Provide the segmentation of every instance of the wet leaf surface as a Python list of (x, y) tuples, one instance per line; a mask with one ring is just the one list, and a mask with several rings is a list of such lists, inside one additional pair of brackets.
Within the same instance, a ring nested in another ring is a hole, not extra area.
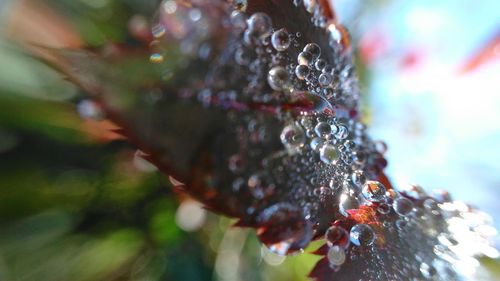
[[(123, 49), (119, 52), (97, 54), (46, 49), (45, 59), (65, 73), (69, 79), (82, 87), (111, 120), (121, 127), (119, 131), (141, 150), (144, 156), (162, 171), (175, 179), (175, 185), (201, 202), (212, 211), (240, 219), (236, 225), (255, 228), (261, 241), (273, 251), (280, 254), (294, 253), (306, 247), (312, 239), (323, 238), (326, 230), (334, 224), (349, 233), (350, 244), (344, 249), (333, 243), (318, 250), (316, 254), (325, 255), (310, 275), (317, 280), (331, 280), (335, 278), (346, 280), (465, 280), (473, 277), (475, 258), (488, 244), (486, 234), (478, 230), (489, 223), (486, 216), (465, 205), (450, 200), (444, 196), (433, 198), (416, 186), (404, 192), (395, 190), (382, 172), (388, 162), (384, 159), (384, 145), (369, 138), (359, 116), (359, 91), (352, 61), (347, 33), (335, 20), (327, 1), (251, 1), (241, 6), (221, 1), (170, 1), (163, 1), (158, 11), (149, 48)], [(143, 60), (144, 69), (128, 62)], [(479, 247), (471, 249), (471, 240)]]

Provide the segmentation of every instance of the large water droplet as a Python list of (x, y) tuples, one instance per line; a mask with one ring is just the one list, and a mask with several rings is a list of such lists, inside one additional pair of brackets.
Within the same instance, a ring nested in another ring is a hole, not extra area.
[(287, 203), (278, 203), (266, 209), (260, 213), (257, 219), (258, 225), (257, 233), (261, 241), (272, 251), (278, 254), (283, 255), (292, 252), (304, 249), (309, 243), (312, 237), (312, 226), (304, 217), (303, 212), (298, 208)]
[(357, 246), (367, 246), (372, 245), (375, 239), (375, 234), (373, 230), (369, 225), (363, 224), (358, 224), (354, 226), (353, 226), (350, 232), (350, 242)]
[(320, 160), (327, 164), (335, 164), (339, 158), (339, 153), (336, 147), (330, 144), (326, 144), (322, 146), (320, 150)]
[(364, 185), (362, 189), (362, 193), (365, 198), (370, 201), (377, 202), (381, 201), (384, 199), (386, 191), (385, 187), (379, 182), (377, 181), (367, 181)]
[(327, 245), (331, 247), (334, 246), (340, 246), (340, 247), (345, 249), (348, 247), (349, 243), (349, 234), (343, 227), (337, 226), (330, 226), (325, 233), (325, 238)]

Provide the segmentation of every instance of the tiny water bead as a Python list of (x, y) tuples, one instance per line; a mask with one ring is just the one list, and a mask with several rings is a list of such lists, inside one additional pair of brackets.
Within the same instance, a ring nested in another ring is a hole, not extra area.
[(334, 246), (328, 249), (327, 258), (330, 264), (335, 266), (339, 266), (341, 265), (345, 262), (346, 258), (346, 254), (344, 249), (338, 246)]
[(331, 247), (334, 246), (338, 246), (344, 249), (346, 249), (349, 245), (349, 234), (343, 227), (337, 226), (334, 225), (327, 229), (325, 233), (325, 238), (327, 245)]
[(289, 80), (288, 73), (285, 68), (284, 68), (280, 66), (276, 66), (269, 70), (267, 78), (268, 82), (270, 86), (273, 90), (280, 91), (284, 89), (287, 85)]
[(377, 202), (381, 201), (384, 199), (386, 191), (385, 187), (379, 182), (377, 181), (367, 181), (364, 185), (362, 189), (362, 193), (365, 198), (370, 201)]
[(285, 29), (281, 29), (279, 30), (274, 32), (271, 39), (271, 42), (274, 48), (278, 51), (284, 51), (288, 49), (291, 43), (290, 37), (288, 33)]
[(412, 201), (406, 198), (402, 197), (395, 199), (393, 203), (393, 208), (396, 213), (402, 216), (405, 216), (411, 213), (413, 209), (413, 205)]
[(350, 231), (350, 239), (351, 243), (357, 246), (368, 246), (372, 245), (375, 239), (375, 234), (373, 230), (369, 225), (365, 224), (358, 224), (354, 226), (353, 226)]
[(288, 150), (290, 150), (294, 151), (304, 146), (306, 138), (304, 131), (301, 127), (293, 123), (294, 124), (287, 125), (283, 130), (280, 136), (281, 141), (285, 146)]
[(339, 158), (339, 153), (337, 149), (334, 145), (328, 144), (326, 144), (321, 147), (320, 152), (320, 160), (326, 164), (335, 164)]

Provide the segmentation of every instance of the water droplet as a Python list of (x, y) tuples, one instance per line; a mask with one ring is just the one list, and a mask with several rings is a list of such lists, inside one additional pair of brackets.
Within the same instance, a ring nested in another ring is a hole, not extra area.
[(437, 273), (435, 268), (431, 265), (426, 264), (428, 263), (421, 263), (420, 267), (420, 271), (423, 277), (426, 278), (432, 278)]
[(336, 127), (338, 127), (338, 129), (335, 135), (337, 139), (341, 140), (345, 139), (349, 136), (349, 132), (347, 127), (344, 125), (340, 124)]
[(306, 78), (310, 71), (309, 67), (308, 66), (303, 64), (299, 64), (295, 69), (295, 73), (298, 79), (303, 80)]
[(413, 203), (409, 199), (403, 197), (396, 199), (393, 203), (393, 207), (396, 213), (402, 216), (405, 216), (411, 213), (413, 209)]
[(362, 187), (366, 182), (366, 177), (363, 171), (361, 170), (357, 170), (353, 172), (351, 176), (352, 183), (359, 187)]
[(261, 173), (251, 175), (248, 179), (247, 184), (252, 195), (257, 199), (262, 199), (269, 195), (271, 195), (274, 191), (275, 187), (271, 180), (265, 174)]
[(152, 27), (152, 33), (155, 38), (159, 38), (163, 36), (165, 33), (165, 29), (163, 25), (161, 24), (157, 24)]
[(320, 150), (320, 160), (327, 164), (335, 164), (337, 161), (339, 157), (339, 153), (336, 147), (330, 144), (326, 144), (322, 146)]
[(377, 211), (381, 214), (384, 215), (389, 214), (391, 210), (391, 206), (385, 203), (380, 203), (381, 204), (377, 207)]
[(323, 146), (324, 142), (321, 138), (315, 137), (317, 138), (313, 138), (310, 143), (310, 146), (313, 151), (319, 152), (320, 148)]
[(155, 63), (162, 63), (164, 59), (164, 58), (161, 54), (157, 53), (150, 55), (150, 62)]
[(234, 29), (241, 32), (247, 28), (247, 19), (246, 15), (242, 12), (238, 11), (233, 11), (231, 14), (230, 20), (232, 25)]
[(339, 266), (341, 265), (345, 262), (346, 258), (345, 250), (342, 248), (338, 246), (333, 246), (328, 250), (327, 257), (330, 264), (335, 266)]
[(269, 70), (267, 78), (268, 82), (272, 89), (279, 91), (283, 90), (287, 85), (289, 80), (288, 73), (285, 68), (284, 68), (280, 66), (276, 66)]
[(261, 241), (273, 252), (280, 255), (284, 255), (290, 252), (301, 250), (308, 245), (312, 238), (312, 226), (304, 217), (303, 212), (298, 208), (286, 203), (278, 203), (266, 209), (260, 213), (257, 219), (259, 227), (257, 233)]
[(246, 44), (244, 45), (251, 46), (256, 45), (260, 42), (259, 41), (257, 32), (247, 29), (244, 33), (243, 38), (243, 42)]
[(350, 235), (350, 242), (357, 246), (367, 246), (372, 245), (375, 239), (375, 234), (373, 230), (369, 225), (363, 224), (357, 224), (351, 228)]
[(299, 126), (295, 124), (291, 124), (286, 126), (285, 127), (280, 136), (280, 138), (282, 142), (288, 150), (295, 151), (302, 147), (305, 143), (306, 138), (303, 129)]
[(272, 27), (272, 20), (267, 14), (259, 12), (255, 13), (248, 19), (247, 23), (248, 25), (248, 29), (254, 32), (256, 32), (257, 35), (262, 36), (270, 32)]
[(321, 71), (326, 67), (327, 63), (326, 61), (322, 59), (318, 59), (315, 63), (315, 68), (319, 71)]
[(325, 233), (325, 238), (327, 245), (331, 247), (334, 246), (339, 246), (344, 249), (348, 248), (349, 242), (349, 234), (343, 227), (337, 226), (330, 226)]
[(251, 57), (247, 49), (243, 48), (238, 48), (235, 53), (235, 59), (238, 64), (243, 65), (247, 65), (250, 63)]
[(291, 43), (290, 38), (288, 33), (285, 29), (281, 29), (279, 30), (274, 32), (271, 39), (271, 42), (274, 48), (278, 51), (284, 51), (288, 49)]
[(385, 196), (386, 189), (385, 188), (380, 182), (376, 181), (367, 181), (364, 185), (362, 189), (362, 193), (365, 198), (370, 201), (378, 202), (383, 200)]
[(306, 66), (312, 63), (313, 61), (313, 55), (311, 53), (307, 52), (304, 51), (299, 54), (297, 60), (299, 65), (306, 65)]
[(339, 43), (340, 42), (342, 38), (342, 34), (337, 28), (335, 25), (336, 24), (329, 24), (327, 28), (330, 34), (330, 39), (337, 43)]
[(329, 85), (333, 82), (333, 79), (331, 75), (327, 73), (323, 73), (319, 76), (318, 81), (321, 86), (325, 87)]
[(324, 122), (319, 122), (315, 127), (315, 131), (318, 136), (325, 139), (329, 138), (329, 137), (331, 133), (331, 127), (328, 123)]
[(102, 109), (94, 101), (85, 99), (85, 100), (80, 101), (77, 105), (77, 110), (80, 116), (85, 119), (98, 120), (102, 120), (104, 117), (104, 113)]
[(177, 3), (173, 0), (167, 0), (169, 1), (165, 1), (163, 5), (164, 11), (168, 14), (174, 14), (176, 12), (177, 8)]
[(343, 216), (348, 217), (349, 215), (347, 211), (350, 210), (359, 208), (359, 201), (355, 195), (347, 193), (345, 193), (340, 196), (339, 209), (340, 212)]
[(321, 54), (321, 48), (315, 43), (309, 43), (304, 47), (303, 51), (306, 52), (310, 53), (312, 56), (312, 61), (313, 61), (319, 58)]
[(192, 9), (190, 9), (188, 14), (191, 21), (195, 22), (199, 21), (202, 17), (203, 15), (200, 9), (194, 8)]

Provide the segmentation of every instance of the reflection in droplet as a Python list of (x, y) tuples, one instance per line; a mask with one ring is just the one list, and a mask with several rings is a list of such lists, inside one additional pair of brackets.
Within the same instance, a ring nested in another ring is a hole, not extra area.
[(295, 124), (290, 124), (285, 127), (282, 132), (280, 136), (281, 141), (285, 146), (288, 150), (295, 151), (300, 148), (305, 144), (305, 138), (306, 140), (305, 134), (302, 128), (299, 126)]
[(340, 247), (345, 249), (348, 247), (349, 243), (349, 234), (343, 227), (337, 226), (330, 226), (325, 233), (325, 238), (327, 245), (331, 247), (334, 246), (340, 246)]
[(364, 185), (362, 189), (362, 193), (365, 198), (370, 201), (377, 202), (378, 202), (384, 199), (386, 191), (385, 187), (379, 182), (377, 181), (367, 181)]
[(375, 238), (375, 234), (373, 230), (369, 225), (363, 224), (357, 224), (351, 228), (350, 235), (350, 242), (357, 246), (368, 246), (372, 244), (374, 242)]
[(267, 80), (271, 88), (277, 91), (281, 91), (282, 90), (287, 86), (289, 78), (286, 69), (280, 66), (276, 66), (271, 69), (268, 73)]
[(291, 43), (289, 34), (288, 33), (285, 29), (281, 29), (279, 30), (274, 32), (271, 39), (271, 42), (274, 48), (278, 51), (284, 51), (288, 49)]
[(322, 146), (320, 150), (320, 160), (327, 164), (335, 164), (336, 162), (339, 158), (339, 153), (337, 149), (334, 145), (328, 144), (326, 144)]

